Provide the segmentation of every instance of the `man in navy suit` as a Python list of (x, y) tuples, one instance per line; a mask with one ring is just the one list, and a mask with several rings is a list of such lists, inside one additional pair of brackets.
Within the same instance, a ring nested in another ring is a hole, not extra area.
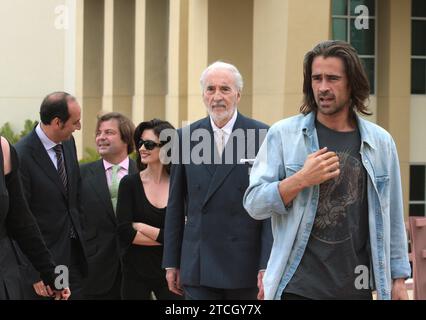
[[(68, 267), (69, 283), (72, 294), (71, 299), (83, 299), (82, 291), (83, 279), (87, 273), (87, 265), (80, 218), (80, 174), (75, 143), (71, 133), (81, 128), (80, 121), (81, 109), (75, 97), (65, 92), (55, 92), (46, 96), (40, 107), (40, 122), (35, 129), (17, 143), (16, 147), (21, 163), (20, 167), (25, 194), (47, 246), (51, 252), (56, 263)], [(31, 294), (27, 297), (36, 299), (37, 295), (31, 295), (33, 290), (39, 295), (43, 296), (45, 291), (45, 285), (33, 267), (28, 263), (25, 280), (31, 286), (24, 291)]]
[[(243, 195), (249, 183), (249, 158), (254, 158), (267, 130), (267, 125), (243, 116), (237, 110), (243, 85), (242, 77), (234, 65), (216, 61), (203, 72), (200, 80), (202, 89), (203, 100), (209, 116), (178, 131), (179, 143), (179, 161), (172, 160), (169, 198), (166, 216), (163, 265), (167, 270), (166, 276), (170, 290), (178, 294), (185, 294), (186, 299), (203, 300), (252, 299), (263, 298), (262, 277), (269, 257), (272, 241), (270, 220), (256, 221), (249, 216), (242, 204)], [(201, 136), (203, 141), (196, 142)], [(176, 154), (176, 149), (171, 153)]]
[(117, 112), (111, 112), (101, 115), (98, 119), (95, 132), (96, 136), (95, 140), (98, 153), (102, 159), (81, 166), (82, 188), (82, 205), (85, 224), (85, 232), (89, 272), (84, 288), (86, 298), (92, 300), (121, 300), (121, 281), (122, 275), (120, 257), (120, 250), (117, 232), (117, 221), (115, 211), (119, 181), (126, 175), (138, 172), (135, 162), (128, 157), (134, 150), (133, 142), (134, 124), (125, 116)]

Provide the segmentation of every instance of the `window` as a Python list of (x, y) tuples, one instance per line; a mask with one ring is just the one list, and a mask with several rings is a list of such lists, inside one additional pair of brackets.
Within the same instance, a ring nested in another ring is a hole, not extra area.
[[(370, 84), (371, 95), (375, 93), (375, 82), (376, 40), (376, 0), (332, 0), (332, 38), (335, 40), (342, 40), (350, 43), (357, 51), (364, 65)], [(368, 7), (368, 29), (358, 28), (355, 22), (361, 13), (356, 11), (357, 7), (362, 5)]]
[(410, 165), (410, 192), (409, 199), (410, 197), (409, 204), (409, 216), (425, 216), (426, 196), (426, 165)]
[(412, 0), (412, 18), (411, 22), (412, 28), (411, 37), (412, 35), (411, 62), (411, 94), (426, 94), (426, 0)]

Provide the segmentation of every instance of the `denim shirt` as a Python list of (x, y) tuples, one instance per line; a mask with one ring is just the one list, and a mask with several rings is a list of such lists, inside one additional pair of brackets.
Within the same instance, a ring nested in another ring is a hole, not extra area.
[[(318, 139), (315, 126), (315, 113), (312, 112), (306, 115), (301, 114), (278, 122), (271, 127), (261, 148), (251, 171), (249, 187), (244, 196), (243, 205), (252, 217), (259, 220), (271, 217), (274, 241), (264, 278), (265, 299), (280, 299), (283, 291), (295, 272), (303, 256), (313, 225), (319, 199), (319, 185), (303, 189), (289, 206), (285, 206), (282, 200), (278, 189), (280, 181), (294, 174), (302, 168), (308, 155), (319, 149)], [(361, 138), (360, 156), (367, 173), (367, 183), (369, 234), (372, 268), (369, 275), (372, 287), (377, 289), (377, 299), (391, 299), (392, 279), (409, 277), (411, 273), (408, 257), (407, 239), (405, 230), (399, 162), (395, 144), (390, 134), (382, 128), (368, 121), (356, 116)]]

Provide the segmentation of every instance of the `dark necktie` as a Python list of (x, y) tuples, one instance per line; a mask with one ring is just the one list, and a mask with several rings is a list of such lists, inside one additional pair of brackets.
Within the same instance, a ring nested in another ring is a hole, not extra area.
[(66, 171), (65, 166), (63, 155), (62, 146), (61, 144), (58, 144), (53, 148), (56, 154), (57, 160), (57, 167), (58, 173), (62, 182), (66, 192), (67, 192), (67, 175)]
[[(61, 180), (65, 189), (65, 192), (68, 193), (67, 179), (67, 175), (65, 167), (65, 162), (64, 162), (62, 145), (61, 144), (57, 144), (53, 149), (55, 152), (57, 159), (57, 170)], [(70, 234), (70, 238), (75, 239), (77, 238), (76, 233), (73, 226), (71, 221)]]

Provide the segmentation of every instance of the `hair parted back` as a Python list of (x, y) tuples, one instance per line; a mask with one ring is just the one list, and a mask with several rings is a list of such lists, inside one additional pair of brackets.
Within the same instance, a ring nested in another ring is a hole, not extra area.
[(349, 88), (351, 93), (350, 96), (352, 108), (364, 115), (370, 115), (373, 113), (368, 110), (366, 103), (369, 97), (370, 91), (369, 81), (362, 63), (355, 49), (347, 42), (335, 40), (327, 40), (316, 45), (311, 51), (307, 52), (304, 58), (303, 75), (304, 73), (303, 90), (304, 96), (302, 106), (299, 108), (301, 113), (306, 114), (317, 110), (317, 106), (312, 88), (312, 64), (315, 57), (321, 56), (325, 58), (332, 57), (340, 58), (344, 64), (345, 72), (348, 82)]
[(202, 91), (204, 91), (205, 87), (205, 80), (209, 72), (220, 69), (228, 70), (229, 71), (234, 75), (235, 83), (237, 89), (241, 94), (243, 87), (243, 79), (239, 71), (234, 65), (220, 61), (216, 61), (208, 66), (202, 73), (200, 79), (200, 83)]
[[(136, 128), (134, 132), (134, 136), (133, 137), (135, 146), (137, 146), (141, 138), (142, 134), (145, 130), (153, 130), (154, 134), (159, 138), (162, 131), (167, 129), (171, 129), (175, 130), (175, 128), (167, 121), (162, 120), (154, 118), (154, 119), (147, 121), (141, 122)], [(141, 162), (141, 156), (138, 149), (137, 151), (136, 149), (137, 157), (136, 163), (139, 170), (141, 171), (145, 169), (146, 165)], [(166, 165), (166, 171), (170, 174), (171, 163)], [(160, 141), (160, 143), (164, 143), (170, 142), (171, 138), (166, 141)]]
[(49, 94), (44, 98), (40, 107), (40, 118), (41, 122), (45, 125), (49, 125), (54, 118), (59, 118), (63, 124), (70, 118), (70, 114), (68, 108), (68, 103), (71, 101), (75, 101), (75, 97), (65, 92), (60, 91), (54, 92)]
[(118, 122), (118, 126), (120, 133), (121, 139), (127, 146), (127, 154), (131, 154), (134, 149), (133, 135), (134, 133), (135, 127), (132, 121), (128, 118), (122, 114), (118, 112), (110, 112), (98, 116), (96, 125), (95, 134), (99, 129), (102, 122), (108, 121), (114, 119)]

